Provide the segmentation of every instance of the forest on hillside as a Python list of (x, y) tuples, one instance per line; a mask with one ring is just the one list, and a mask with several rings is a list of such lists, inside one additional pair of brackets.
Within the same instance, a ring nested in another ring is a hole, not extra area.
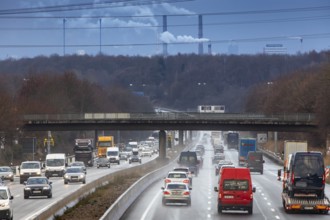
[[(225, 105), (228, 112), (281, 113), (285, 112), (310, 113), (316, 113), (322, 130), (315, 138), (324, 141), (324, 135), (329, 128), (330, 82), (329, 72), (330, 52), (313, 52), (306, 54), (290, 55), (219, 55), (215, 56), (181, 55), (165, 57), (139, 57), (109, 56), (99, 55), (94, 57), (90, 56), (61, 56), (40, 57), (15, 60), (11, 59), (0, 61), (0, 117), (1, 121), (0, 130), (6, 138), (7, 152), (4, 156), (9, 152), (13, 156), (12, 141), (19, 135), (24, 135), (17, 129), (21, 126), (19, 118), (21, 114), (40, 114), (102, 112), (152, 112), (155, 106), (166, 107), (186, 111), (196, 111), (196, 106), (202, 104)], [(78, 134), (72, 134), (66, 135), (67, 143), (63, 140), (56, 143), (62, 143), (63, 150), (67, 150), (68, 143)], [(32, 134), (42, 136), (43, 134)]]

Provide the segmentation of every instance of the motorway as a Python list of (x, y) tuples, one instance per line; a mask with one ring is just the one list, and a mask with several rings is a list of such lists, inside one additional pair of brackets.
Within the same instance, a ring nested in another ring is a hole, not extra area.
[[(24, 185), (19, 183), (19, 179), (17, 176), (13, 182), (5, 182), (6, 185), (8, 185), (14, 198), (13, 202), (14, 212), (14, 220), (23, 220), (34, 219), (37, 213), (41, 212), (43, 210), (47, 209), (58, 200), (65, 197), (69, 195), (84, 185), (81, 183), (69, 183), (68, 185), (64, 185), (63, 177), (51, 177), (49, 181), (52, 181), (53, 189), (53, 197), (49, 199), (45, 197), (31, 197), (28, 199), (24, 199), (24, 192), (23, 194)], [(86, 183), (97, 179), (107, 174), (120, 170), (139, 165), (139, 163), (135, 163), (129, 164), (128, 161), (121, 161), (120, 165), (115, 164), (111, 164), (111, 168), (101, 168), (97, 169), (96, 167), (87, 168)], [(159, 155), (157, 154), (153, 156), (148, 158), (146, 157), (142, 157), (142, 164), (155, 158)]]
[[(264, 174), (252, 173), (252, 181), (257, 190), (254, 194), (254, 199), (253, 214), (249, 215), (244, 211), (226, 211), (219, 215), (217, 211), (217, 193), (213, 191), (217, 183), (217, 178), (215, 175), (215, 169), (211, 159), (213, 155), (213, 147), (209, 144), (204, 144), (207, 149), (204, 156), (204, 164), (198, 176), (193, 178), (192, 194), (192, 203), (190, 207), (185, 205), (176, 204), (163, 206), (161, 200), (161, 186), (163, 186), (163, 179), (150, 186), (148, 190), (129, 208), (121, 219), (124, 220), (151, 220), (155, 219), (160, 220), (178, 220), (187, 219), (191, 220), (212, 219), (234, 219), (273, 220), (295, 220), (299, 219), (303, 220), (315, 218), (320, 219), (329, 219), (329, 215), (324, 215), (313, 213), (288, 214), (284, 212), (281, 199), (281, 182), (277, 180), (277, 170), (282, 168), (266, 158), (265, 157)], [(237, 165), (238, 154), (236, 150), (225, 150), (226, 160), (230, 160)], [(326, 195), (330, 196), (330, 186), (326, 185)]]

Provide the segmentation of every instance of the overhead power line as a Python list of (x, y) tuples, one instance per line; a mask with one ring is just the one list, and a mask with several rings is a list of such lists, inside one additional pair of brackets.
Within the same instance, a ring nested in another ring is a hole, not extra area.
[[(272, 37), (249, 38), (228, 39), (220, 40), (212, 40), (212, 44), (219, 44), (231, 42), (243, 43), (254, 42), (259, 42), (272, 40), (272, 41), (295, 40), (295, 36), (274, 36)], [(64, 46), (61, 44), (23, 44), (17, 45), (19, 44), (11, 45), (8, 44), (4, 45), (0, 45), (0, 48), (56, 48), (60, 48)], [(128, 43), (106, 44), (102, 44), (102, 47), (120, 47), (143, 46), (158, 46), (162, 45), (162, 41), (161, 43)], [(310, 34), (300, 35), (298, 36), (304, 39), (311, 39), (330, 38), (330, 33), (319, 33), (317, 34)], [(99, 47), (99, 44), (66, 44), (66, 47), (70, 47), (72, 48), (77, 47), (81, 48), (82, 47)], [(167, 44), (171, 45), (195, 44), (201, 43), (199, 42), (172, 42)]]
[(88, 3), (71, 4), (54, 6), (36, 7), (32, 8), (12, 9), (0, 10), (0, 15), (8, 15), (29, 14), (38, 13), (66, 11), (73, 11), (91, 9), (117, 8), (121, 7), (130, 6), (149, 5), (153, 4), (172, 3), (177, 3), (181, 2), (194, 1), (192, 0), (160, 0), (156, 1), (150, 0), (118, 0), (116, 1), (108, 1)]

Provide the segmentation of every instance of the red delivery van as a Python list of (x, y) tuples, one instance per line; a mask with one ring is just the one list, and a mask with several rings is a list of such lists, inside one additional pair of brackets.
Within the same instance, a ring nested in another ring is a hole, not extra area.
[(252, 182), (249, 168), (228, 168), (223, 169), (223, 170), (218, 182), (218, 187), (214, 187), (214, 189), (218, 194), (218, 213), (222, 213), (223, 210), (247, 210), (249, 214), (253, 214), (253, 194), (256, 190), (255, 187), (252, 187)]

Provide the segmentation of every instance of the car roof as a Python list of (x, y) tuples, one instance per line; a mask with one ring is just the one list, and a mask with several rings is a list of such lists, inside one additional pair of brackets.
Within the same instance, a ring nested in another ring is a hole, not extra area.
[(38, 179), (42, 178), (43, 179), (48, 179), (46, 177), (42, 176), (34, 176), (32, 177), (27, 178), (30, 179)]
[(186, 174), (186, 172), (182, 171), (169, 171), (168, 174), (172, 173), (170, 174), (174, 173), (175, 175), (175, 173), (182, 174)]

